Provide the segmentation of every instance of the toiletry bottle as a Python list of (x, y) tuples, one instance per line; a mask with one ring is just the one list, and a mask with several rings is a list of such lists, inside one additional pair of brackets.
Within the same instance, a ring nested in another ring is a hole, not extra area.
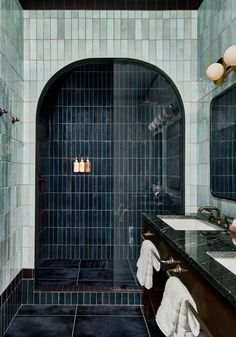
[(78, 173), (79, 171), (79, 163), (77, 158), (76, 156), (73, 166), (73, 171), (74, 173)]
[(88, 156), (85, 163), (85, 171), (86, 173), (90, 173), (91, 171), (91, 163)]
[(81, 159), (79, 163), (79, 171), (80, 173), (84, 173), (85, 171), (85, 163), (83, 159), (83, 157), (81, 157)]

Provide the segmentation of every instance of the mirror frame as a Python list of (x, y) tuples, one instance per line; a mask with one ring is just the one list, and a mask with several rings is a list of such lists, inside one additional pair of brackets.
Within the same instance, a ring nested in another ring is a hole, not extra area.
[[(212, 190), (212, 162), (211, 164), (212, 158), (212, 145), (213, 147), (212, 140), (212, 131), (213, 133), (212, 127), (212, 123), (213, 107), (214, 101), (222, 96), (223, 96), (232, 90), (235, 89), (235, 91), (236, 91), (236, 83), (235, 83), (230, 86), (212, 98), (210, 104), (210, 115), (209, 119), (210, 129), (210, 135), (209, 139), (210, 145), (210, 184), (210, 191), (212, 195), (213, 196), (217, 198), (228, 200), (232, 200), (236, 201), (236, 196), (235, 198), (223, 196), (216, 192)], [(236, 105), (235, 103), (235, 107), (236, 109)]]

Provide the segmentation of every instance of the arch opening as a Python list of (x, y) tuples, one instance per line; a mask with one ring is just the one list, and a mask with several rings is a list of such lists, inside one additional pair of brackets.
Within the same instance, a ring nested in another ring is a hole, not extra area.
[[(147, 63), (131, 59), (89, 59), (71, 64), (60, 71), (49, 80), (40, 97), (37, 111), (36, 156), (36, 276), (37, 286), (44, 285), (89, 287), (94, 286), (103, 287), (137, 288), (135, 264), (139, 253), (142, 228), (141, 214), (148, 211), (157, 214), (184, 214), (184, 110), (181, 96), (171, 79), (161, 70)], [(74, 158), (89, 157), (91, 164), (91, 173), (73, 173)]]

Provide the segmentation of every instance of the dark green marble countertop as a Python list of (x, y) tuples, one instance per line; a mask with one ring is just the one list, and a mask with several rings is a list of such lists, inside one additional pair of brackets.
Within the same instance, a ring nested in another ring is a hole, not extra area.
[[(173, 229), (154, 214), (148, 214), (146, 213), (142, 215), (149, 223), (153, 229), (157, 231), (196, 271), (200, 274), (228, 301), (232, 304), (236, 310), (236, 276), (213, 258), (206, 253), (209, 252), (222, 252), (222, 256), (224, 256), (224, 252), (232, 252), (232, 255), (236, 257), (236, 235), (233, 236), (228, 230), (216, 231), (178, 231)], [(174, 218), (178, 218), (178, 216), (173, 216)], [(167, 218), (172, 217), (168, 215)]]

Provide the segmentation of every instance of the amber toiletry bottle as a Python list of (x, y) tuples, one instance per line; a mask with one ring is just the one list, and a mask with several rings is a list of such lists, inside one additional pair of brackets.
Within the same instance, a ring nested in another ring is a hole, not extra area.
[(90, 173), (91, 171), (91, 163), (88, 156), (85, 163), (85, 171), (86, 173)]
[(83, 157), (81, 157), (81, 159), (79, 163), (79, 171), (80, 173), (84, 173), (85, 171), (85, 163), (83, 159)]
[(76, 156), (73, 166), (73, 171), (74, 173), (78, 173), (79, 171), (79, 163), (77, 158)]

